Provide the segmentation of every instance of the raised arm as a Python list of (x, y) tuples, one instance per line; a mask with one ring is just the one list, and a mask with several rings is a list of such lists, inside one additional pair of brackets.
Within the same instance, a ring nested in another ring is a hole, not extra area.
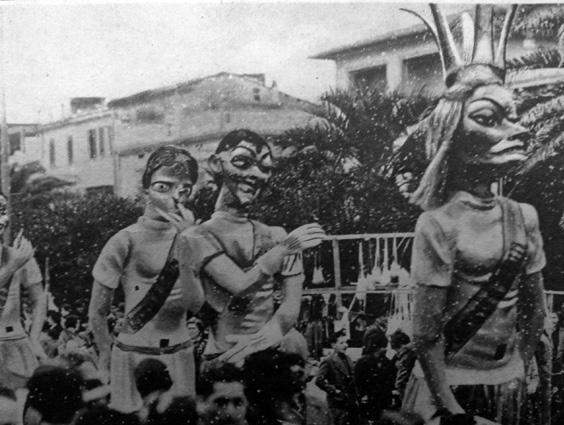
[[(209, 234), (190, 231), (181, 235), (181, 251), (178, 258), (182, 261), (190, 262), (190, 258), (197, 257), (202, 257), (204, 271), (219, 285), (232, 294), (236, 295), (256, 284), (263, 282), (265, 277), (272, 276), (280, 271), (287, 256), (298, 253), (302, 250), (316, 246), (325, 238), (325, 233), (319, 225), (314, 223), (299, 227), (286, 236), (281, 243), (275, 246), (256, 260), (256, 265), (249, 270), (245, 271), (228, 256), (223, 251), (221, 245)], [(198, 273), (199, 269), (194, 271)]]
[(12, 277), (15, 272), (28, 263), (33, 258), (34, 250), (30, 242), (24, 237), (20, 233), (14, 242), (13, 253), (8, 260), (0, 269), (0, 289), (10, 282)]

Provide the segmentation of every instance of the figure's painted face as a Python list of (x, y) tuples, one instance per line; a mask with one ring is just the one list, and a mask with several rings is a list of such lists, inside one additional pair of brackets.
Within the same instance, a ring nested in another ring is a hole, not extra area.
[(238, 382), (216, 382), (214, 385), (214, 392), (205, 400), (201, 404), (199, 408), (204, 425), (241, 425), (245, 423), (245, 417), (247, 412), (248, 402), (244, 393), (244, 387), (242, 383)]
[(156, 212), (156, 208), (168, 213), (179, 214), (178, 204), (182, 204), (183, 206), (187, 207), (194, 183), (187, 175), (179, 175), (171, 170), (169, 167), (160, 167), (151, 177), (151, 181), (149, 187), (146, 191), (148, 199), (148, 209), (150, 217), (159, 220), (165, 220)]
[(255, 200), (272, 176), (273, 166), (271, 151), (267, 146), (259, 145), (243, 140), (236, 145), (233, 149), (217, 154), (222, 164), (222, 171), (223, 183), (229, 190), (241, 206), (245, 206)]
[(518, 117), (516, 111), (516, 103), (511, 90), (500, 85), (493, 84), (478, 87), (464, 103), (463, 116), (461, 126), (457, 131), (459, 137), (455, 136), (456, 144), (453, 154), (464, 163), (490, 165), (498, 166), (522, 161), (526, 159), (525, 150), (525, 138), (528, 131), (518, 123)]
[(8, 204), (7, 199), (0, 195), (0, 237), (2, 237), (8, 225), (9, 221), (8, 208)]

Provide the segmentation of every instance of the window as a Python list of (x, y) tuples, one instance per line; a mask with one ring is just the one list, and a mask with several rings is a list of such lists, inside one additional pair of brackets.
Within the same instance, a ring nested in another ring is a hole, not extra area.
[(94, 129), (90, 129), (92, 130), (88, 130), (88, 137), (89, 153), (89, 157), (94, 160), (97, 156), (96, 135), (96, 130)]
[(253, 96), (255, 101), (260, 101), (260, 89), (258, 88), (254, 88), (253, 91)]
[(360, 89), (368, 89), (383, 92), (387, 86), (386, 65), (384, 65), (375, 67), (358, 71), (352, 74), (352, 78), (355, 86)]
[(412, 93), (432, 96), (440, 93), (444, 85), (442, 68), (439, 53), (425, 55), (407, 59), (403, 61), (402, 91), (408, 94)]
[(98, 130), (99, 151), (99, 155), (100, 157), (104, 157), (105, 155), (105, 135), (104, 133), (105, 129), (104, 127), (100, 127)]
[(72, 136), (69, 136), (67, 142), (67, 148), (68, 164), (71, 165), (73, 164), (74, 159), (73, 144), (73, 140)]
[(108, 151), (111, 153), (113, 149), (113, 145), (114, 137), (113, 128), (112, 126), (108, 126), (106, 127), (107, 131), (108, 147)]
[(49, 143), (49, 162), (51, 167), (55, 167), (56, 163), (55, 141), (52, 138)]
[(225, 112), (225, 121), (226, 123), (230, 123), (231, 121), (231, 115), (228, 111), (226, 114)]

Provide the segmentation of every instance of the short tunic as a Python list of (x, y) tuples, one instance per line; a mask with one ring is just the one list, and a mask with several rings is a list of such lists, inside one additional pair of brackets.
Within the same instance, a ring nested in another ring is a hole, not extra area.
[[(423, 213), (417, 222), (412, 261), (412, 279), (416, 284), (444, 287), (448, 288), (445, 324), (487, 282), (503, 255), (503, 243), (501, 209), (498, 202), (487, 202), (466, 192), (458, 192), (448, 203), (437, 209)], [(492, 315), (468, 342), (447, 364), (447, 378), (451, 384), (499, 384), (524, 375), (523, 363), (517, 350), (517, 333), (516, 328), (518, 289), (516, 281)], [(540, 272), (546, 263), (536, 212), (530, 206), (521, 204), (524, 218), (527, 241), (527, 257), (525, 267), (525, 275)], [(415, 372), (420, 374), (420, 369), (416, 368)]]
[[(439, 208), (423, 213), (417, 223), (412, 258), (412, 280), (418, 285), (444, 287), (448, 290), (443, 323), (447, 323), (483, 285), (488, 284), (489, 279), (504, 254), (502, 215), (500, 204), (496, 199), (484, 200), (465, 192), (457, 192), (446, 204)], [(497, 386), (497, 394), (504, 399), (493, 419), (501, 420), (510, 416), (514, 418), (518, 416), (520, 386), (525, 374), (523, 360), (518, 350), (517, 320), (518, 282), (517, 278), (504, 299), (499, 302), (496, 309), (476, 333), (452, 358), (446, 359), (446, 378), (450, 386)], [(530, 205), (520, 204), (523, 215), (527, 244), (527, 256), (524, 266), (524, 274), (530, 275), (541, 271), (546, 263), (536, 212)], [(421, 367), (417, 361), (404, 401), (404, 408), (412, 409), (427, 418), (435, 412)]]
[(213, 213), (211, 220), (189, 230), (183, 234), (190, 246), (190, 251), (195, 253), (191, 266), (196, 276), (201, 279), (205, 290), (206, 300), (218, 315), (212, 327), (204, 355), (215, 355), (225, 352), (234, 345), (226, 340), (227, 335), (245, 335), (257, 333), (274, 315), (274, 291), (286, 277), (298, 277), (303, 279), (303, 265), (300, 253), (285, 258), (282, 272), (274, 276), (263, 276), (261, 281), (237, 295), (233, 295), (207, 275), (204, 268), (212, 259), (224, 253), (244, 271), (251, 269), (255, 265), (258, 258), (284, 239), (286, 233), (281, 227), (270, 227), (256, 221), (243, 217), (238, 217), (222, 211)]
[[(5, 386), (16, 388), (20, 387), (25, 383), (25, 379), (29, 378), (38, 364), (37, 360), (34, 355), (26, 332), (23, 325), (21, 306), (22, 306), (22, 287), (24, 291), (34, 285), (41, 284), (42, 276), (36, 260), (32, 258), (27, 263), (14, 273), (9, 283), (0, 289), (0, 383)], [(13, 256), (15, 251), (12, 247), (1, 246), (1, 250), (5, 250), (6, 260)]]

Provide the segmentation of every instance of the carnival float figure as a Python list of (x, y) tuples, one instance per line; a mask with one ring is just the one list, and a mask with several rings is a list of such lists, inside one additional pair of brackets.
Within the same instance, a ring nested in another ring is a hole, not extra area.
[[(178, 239), (180, 266), (203, 282), (207, 304), (211, 309), (213, 317), (208, 342), (203, 354), (202, 365), (204, 369), (213, 361), (228, 361), (239, 365), (248, 354), (281, 344), (284, 334), (290, 330), (298, 318), (301, 301), (303, 279), (302, 250), (318, 245), (326, 236), (319, 224), (308, 224), (300, 227), (288, 234), (282, 228), (268, 226), (249, 217), (249, 211), (254, 201), (270, 180), (273, 170), (273, 160), (270, 147), (262, 137), (250, 130), (236, 130), (227, 134), (220, 142), (215, 152), (209, 159), (209, 167), (215, 176), (219, 185), (219, 193), (214, 212), (210, 220), (184, 231)], [(279, 307), (275, 310), (274, 293), (279, 288), (283, 294)]]
[[(22, 389), (38, 365), (38, 360), (45, 360), (46, 356), (41, 346), (39, 338), (46, 315), (46, 305), (41, 273), (38, 265), (33, 256), (34, 251), (30, 242), (20, 232), (14, 240), (13, 247), (2, 244), (4, 233), (8, 227), (9, 218), (8, 213), (8, 201), (5, 195), (0, 192), (0, 321), (0, 386), (16, 390)], [(25, 295), (29, 298), (31, 309), (31, 325), (28, 333), (24, 326), (22, 310), (23, 303), (22, 299)]]
[(513, 93), (505, 84), (505, 55), (507, 39), (517, 6), (508, 7), (497, 50), (493, 45), (493, 6), (476, 6), (474, 24), (469, 14), (462, 17), (464, 53), (459, 54), (445, 17), (437, 5), (430, 5), (435, 25), (424, 19), (438, 45), (445, 75), (445, 91), (435, 107), (409, 138), (424, 145), (429, 163), (417, 189), (410, 196), (411, 201), (426, 210), (417, 221), (412, 260), (412, 278), (416, 286), (414, 309), (414, 338), (418, 360), (404, 397), (403, 408), (415, 412), (436, 423), (485, 423), (489, 420), (508, 425), (519, 424), (525, 372), (531, 360), (543, 326), (544, 303), (541, 271), (545, 261), (537, 214), (532, 206), (494, 195), (492, 185), (525, 157), (526, 129), (519, 125)]
[[(99, 353), (99, 371), (104, 382), (110, 380), (111, 404), (114, 409), (126, 413), (141, 409), (142, 401), (135, 384), (134, 368), (145, 358), (158, 358), (166, 365), (173, 380), (172, 393), (181, 396), (195, 396), (195, 365), (192, 342), (186, 323), (187, 312), (197, 313), (204, 301), (204, 294), (200, 282), (185, 274), (178, 264), (175, 241), (180, 230), (166, 217), (178, 216), (186, 226), (194, 225), (194, 216), (188, 208), (188, 202), (198, 175), (197, 161), (184, 149), (172, 146), (159, 147), (149, 157), (141, 180), (146, 201), (144, 213), (136, 223), (120, 231), (110, 238), (101, 252), (92, 272), (94, 280), (89, 310), (89, 316)], [(119, 327), (119, 334), (114, 342), (108, 328), (107, 317), (110, 312), (114, 293), (118, 286), (122, 287), (125, 300), (125, 317)]]

